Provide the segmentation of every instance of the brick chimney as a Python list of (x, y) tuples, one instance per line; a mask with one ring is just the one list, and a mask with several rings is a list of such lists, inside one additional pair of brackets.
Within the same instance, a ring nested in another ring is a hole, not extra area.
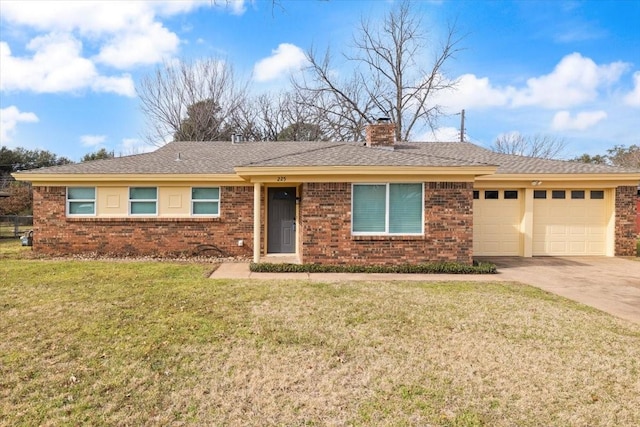
[(394, 150), (395, 136), (395, 124), (391, 122), (389, 118), (379, 118), (376, 123), (369, 124), (366, 128), (366, 146), (369, 147), (381, 148), (390, 150)]

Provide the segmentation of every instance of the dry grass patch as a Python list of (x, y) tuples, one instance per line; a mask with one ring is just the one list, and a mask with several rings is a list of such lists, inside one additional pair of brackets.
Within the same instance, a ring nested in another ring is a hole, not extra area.
[(302, 283), (294, 281), (216, 281), (204, 278), (202, 266), (165, 263), (125, 263), (0, 259), (0, 331), (0, 425), (308, 425), (359, 426), (378, 425), (511, 426), (568, 425), (631, 426), (640, 425), (640, 407), (636, 404), (640, 391), (640, 330), (638, 326), (524, 285), (491, 283)]

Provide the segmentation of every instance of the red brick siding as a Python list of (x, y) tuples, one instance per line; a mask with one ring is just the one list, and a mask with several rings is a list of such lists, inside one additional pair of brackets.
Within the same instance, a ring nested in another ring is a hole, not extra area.
[(301, 207), (303, 249), (302, 256), (304, 263), (345, 264), (394, 264), (439, 261), (454, 261), (466, 263), (472, 263), (472, 183), (452, 183), (430, 182), (425, 184), (425, 236), (351, 236), (351, 183), (307, 183), (303, 184)]
[(632, 186), (616, 187), (615, 198), (615, 256), (635, 256), (636, 252), (637, 230), (636, 231), (637, 209), (637, 187)]
[[(221, 218), (67, 218), (65, 213), (66, 205), (65, 187), (34, 187), (34, 251), (52, 255), (91, 254), (129, 256), (153, 255), (202, 254), (216, 256), (221, 253), (213, 248), (219, 248), (225, 256), (251, 256), (253, 240), (253, 187), (243, 187), (223, 186), (221, 190)], [(237, 239), (244, 239), (244, 247), (237, 246)]]

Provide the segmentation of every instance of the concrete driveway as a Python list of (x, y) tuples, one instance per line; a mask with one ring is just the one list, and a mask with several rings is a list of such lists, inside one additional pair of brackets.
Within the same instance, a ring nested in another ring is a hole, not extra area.
[(640, 323), (640, 262), (628, 259), (607, 257), (537, 257), (531, 258), (509, 257), (482, 257), (481, 259), (497, 264), (500, 280), (510, 280), (522, 282), (582, 303), (636, 323)]

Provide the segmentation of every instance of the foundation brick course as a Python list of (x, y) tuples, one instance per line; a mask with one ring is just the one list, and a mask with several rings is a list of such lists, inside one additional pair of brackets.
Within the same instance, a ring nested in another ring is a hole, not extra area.
[(301, 211), (303, 240), (302, 259), (303, 263), (315, 263), (345, 265), (374, 265), (413, 263), (440, 261), (454, 261), (468, 264), (472, 263), (472, 223), (473, 183), (463, 183), (427, 182), (425, 186), (425, 236), (351, 236), (351, 183), (304, 183), (302, 191)]

